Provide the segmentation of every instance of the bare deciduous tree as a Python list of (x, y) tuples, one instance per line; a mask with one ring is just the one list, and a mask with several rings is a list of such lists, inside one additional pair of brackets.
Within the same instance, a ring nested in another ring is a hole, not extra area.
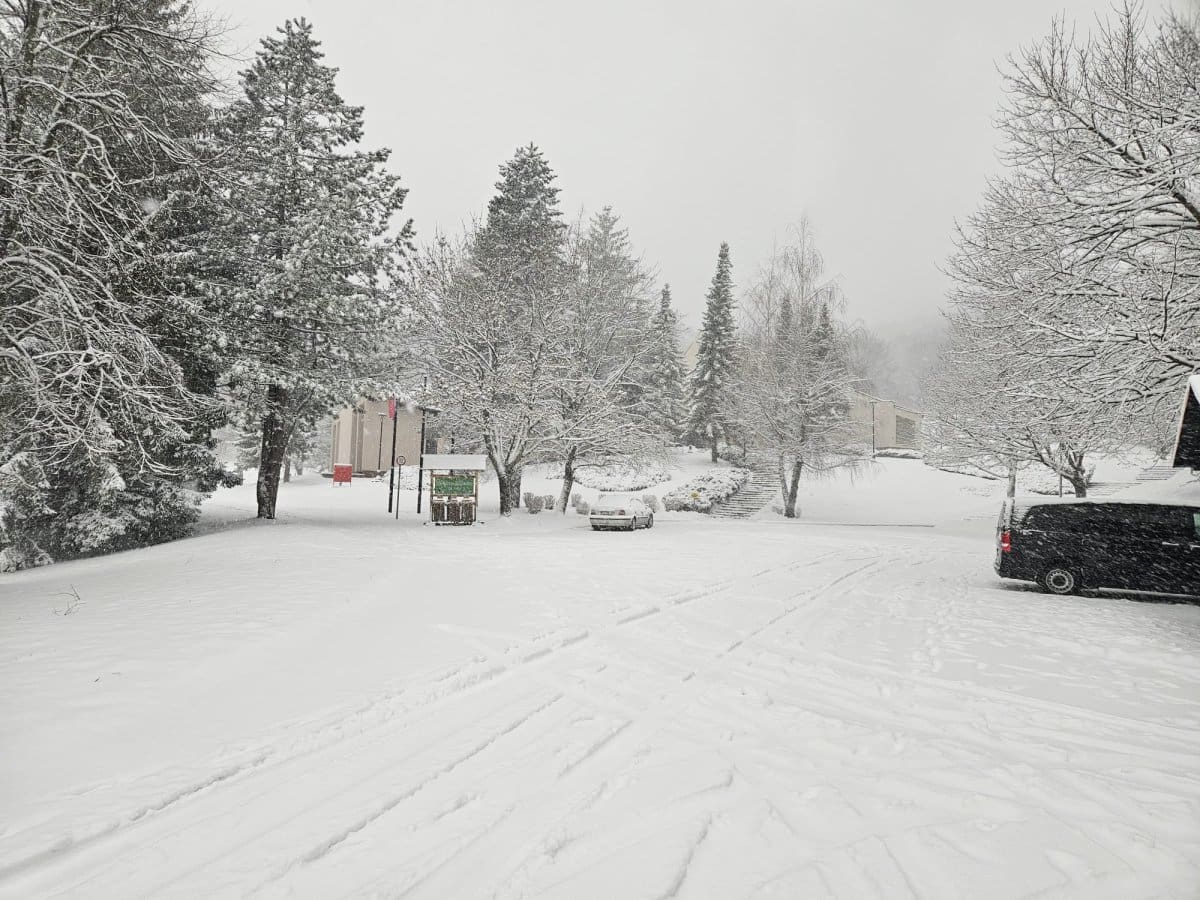
[(850, 373), (847, 365), (845, 336), (833, 318), (841, 302), (836, 283), (824, 277), (823, 262), (806, 220), (795, 228), (791, 243), (776, 250), (747, 294), (737, 376), (732, 394), (735, 418), (755, 453), (768, 455), (777, 462), (785, 516), (795, 518), (799, 482), (805, 470), (828, 471), (860, 456), (848, 415)]

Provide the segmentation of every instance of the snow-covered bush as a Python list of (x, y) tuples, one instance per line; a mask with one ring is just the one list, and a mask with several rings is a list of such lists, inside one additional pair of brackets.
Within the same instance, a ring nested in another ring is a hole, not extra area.
[(686, 511), (709, 512), (714, 504), (728, 498), (738, 491), (751, 475), (750, 469), (730, 468), (726, 469), (716, 469), (692, 479), (680, 487), (663, 496), (663, 508), (669, 511)]
[(553, 494), (543, 495), (543, 508), (551, 511), (555, 509), (557, 499)]
[[(35, 453), (19, 453), (0, 469), (0, 571), (10, 571), (34, 567), (55, 561), (118, 551), (177, 539), (187, 534), (198, 517), (201, 494), (182, 483), (133, 472), (123, 475), (114, 461), (77, 459), (64, 468), (45, 467)], [(200, 484), (201, 489), (210, 490), (209, 484)]]
[(923, 453), (919, 450), (904, 448), (881, 448), (876, 450), (875, 455), (878, 458), (923, 459)]
[(590, 511), (590, 505), (585, 501), (581, 501), (576, 506), (576, 513), (582, 515), (588, 515)]
[(578, 507), (583, 500), (582, 494), (579, 492), (572, 492), (570, 499), (570, 504), (573, 509), (578, 509)]
[(526, 507), (530, 514), (536, 514), (542, 511), (544, 504), (544, 497), (541, 495), (536, 495), (531, 492), (525, 492), (523, 495), (523, 500)]
[(659, 508), (658, 498), (654, 495), (648, 493), (643, 495), (642, 499), (652, 512), (657, 512)]
[(662, 466), (655, 464), (640, 465), (614, 464), (613, 465), (593, 468), (580, 468), (574, 478), (580, 485), (606, 492), (625, 492), (642, 490), (670, 480), (670, 473)]

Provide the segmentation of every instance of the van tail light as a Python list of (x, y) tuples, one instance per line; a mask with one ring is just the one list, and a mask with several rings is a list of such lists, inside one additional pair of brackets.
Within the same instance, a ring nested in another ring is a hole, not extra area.
[(1001, 531), (999, 542), (1000, 552), (1007, 553), (1011, 552), (1012, 546), (1011, 533), (1007, 528)]

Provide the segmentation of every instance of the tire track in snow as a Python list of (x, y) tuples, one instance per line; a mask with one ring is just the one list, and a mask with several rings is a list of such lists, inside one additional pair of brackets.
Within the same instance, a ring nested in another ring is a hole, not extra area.
[[(542, 661), (592, 636), (585, 629), (565, 636), (554, 636), (547, 645), (527, 650), (518, 647), (515, 660), (476, 660), (474, 664), (452, 668), (426, 684), (410, 683), (347, 711), (316, 720), (284, 743), (276, 742), (254, 751), (249, 757), (226, 766), (212, 775), (176, 790), (87, 835), (56, 840), (48, 847), (31, 853), (0, 869), (0, 886), (10, 879), (63, 863), (66, 858), (134, 830), (141, 831), (154, 819), (175, 811), (176, 806), (219, 790), (244, 790), (240, 782), (261, 776), (306, 757), (315, 758), (346, 742), (366, 739), (376, 732), (396, 727), (399, 720), (455, 702), (468, 693), (487, 689), (494, 682), (530, 664)], [(837, 555), (835, 550), (816, 557), (807, 557), (762, 569), (744, 579), (728, 578), (676, 593), (657, 606), (629, 617), (617, 617), (608, 628), (619, 627), (705, 597), (709, 597), (781, 570), (792, 571)], [(401, 706), (410, 694), (422, 692), (433, 699), (416, 697), (413, 707)], [(433, 687), (444, 685), (447, 689), (439, 694)]]

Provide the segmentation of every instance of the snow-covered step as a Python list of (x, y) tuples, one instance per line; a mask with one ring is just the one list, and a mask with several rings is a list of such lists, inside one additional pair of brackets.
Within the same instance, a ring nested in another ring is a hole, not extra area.
[(1167, 480), (1173, 477), (1177, 470), (1168, 464), (1163, 463), (1152, 466), (1141, 471), (1136, 477), (1138, 482)]
[(1131, 486), (1131, 483), (1125, 482), (1097, 482), (1088, 486), (1087, 493), (1089, 497), (1107, 497), (1118, 493)]
[(748, 518), (756, 514), (762, 509), (776, 496), (778, 489), (777, 476), (772, 472), (759, 469), (754, 472), (737, 493), (712, 508), (711, 515), (722, 518)]

